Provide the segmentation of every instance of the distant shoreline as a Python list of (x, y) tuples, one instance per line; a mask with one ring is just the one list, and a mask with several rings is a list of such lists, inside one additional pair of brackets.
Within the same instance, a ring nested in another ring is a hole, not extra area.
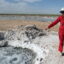
[(1, 17), (1, 15), (5, 16), (12, 15), (13, 16), (17, 15), (18, 16), (59, 16), (59, 14), (0, 14)]

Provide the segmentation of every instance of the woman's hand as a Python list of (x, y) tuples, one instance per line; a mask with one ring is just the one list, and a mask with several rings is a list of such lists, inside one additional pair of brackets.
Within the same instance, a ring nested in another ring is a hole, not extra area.
[(49, 32), (50, 31), (49, 28), (45, 28), (45, 30)]
[(45, 28), (45, 30), (48, 30), (50, 28)]

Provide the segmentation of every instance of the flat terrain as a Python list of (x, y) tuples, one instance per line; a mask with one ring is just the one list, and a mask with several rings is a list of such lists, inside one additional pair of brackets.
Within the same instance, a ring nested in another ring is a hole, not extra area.
[[(53, 22), (46, 22), (34, 21), (28, 21), (16, 20), (0, 20), (0, 30), (7, 30), (14, 29), (18, 26), (23, 25), (31, 25), (35, 24), (38, 28), (43, 29), (45, 29), (47, 27), (49, 27), (47, 26)], [(57, 25), (50, 29), (51, 30), (58, 31), (58, 29), (59, 25), (57, 23)]]

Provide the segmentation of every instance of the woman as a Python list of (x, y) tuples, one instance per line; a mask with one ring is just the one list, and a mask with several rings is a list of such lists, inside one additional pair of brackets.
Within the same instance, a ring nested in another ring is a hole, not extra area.
[(46, 30), (49, 29), (55, 25), (60, 22), (59, 33), (58, 31), (59, 37), (59, 46), (58, 51), (62, 54), (60, 55), (64, 56), (63, 50), (64, 38), (64, 8), (62, 8), (60, 12), (61, 14), (61, 16), (60, 16), (53, 22), (46, 28)]

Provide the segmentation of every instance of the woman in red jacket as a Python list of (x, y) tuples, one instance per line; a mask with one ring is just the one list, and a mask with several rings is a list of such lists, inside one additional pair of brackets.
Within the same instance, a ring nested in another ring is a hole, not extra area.
[(59, 46), (58, 51), (61, 52), (62, 56), (64, 56), (63, 50), (64, 38), (64, 8), (62, 8), (60, 12), (61, 14), (61, 16), (60, 16), (53, 22), (45, 29), (49, 29), (55, 25), (60, 22), (59, 33), (58, 31), (59, 37)]

